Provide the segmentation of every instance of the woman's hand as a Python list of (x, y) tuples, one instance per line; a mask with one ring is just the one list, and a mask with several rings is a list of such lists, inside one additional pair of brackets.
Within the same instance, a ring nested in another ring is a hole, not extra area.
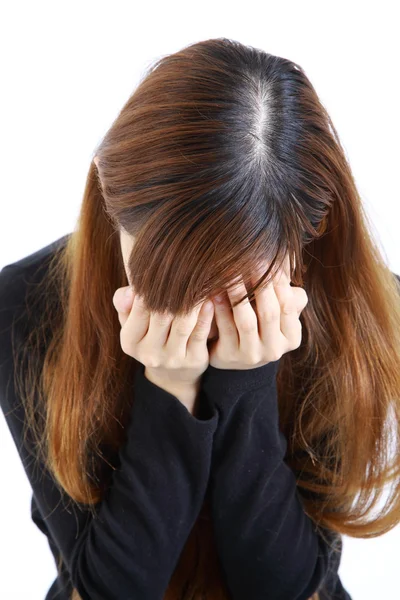
[(198, 392), (201, 376), (208, 366), (209, 362), (207, 340), (214, 314), (212, 301), (202, 302), (186, 317), (175, 318), (170, 314), (150, 313), (146, 307), (144, 301), (132, 292), (131, 296), (123, 294), (131, 288), (125, 287), (117, 289), (113, 297), (113, 304), (117, 311), (121, 326), (120, 337), (121, 346), (124, 352), (142, 363), (145, 367), (146, 378), (176, 396), (187, 405), (191, 404)]
[[(236, 307), (230, 305), (248, 292), (243, 281), (227, 290), (228, 298), (222, 296), (222, 303), (218, 303), (214, 297), (216, 323), (219, 333), (219, 338), (209, 346), (209, 364), (215, 368), (243, 370), (256, 368), (277, 360), (284, 354), (299, 347), (301, 343), (302, 327), (299, 318), (300, 314), (308, 302), (308, 296), (303, 288), (290, 286), (290, 265), (288, 255), (281, 270), (274, 281), (261, 291), (256, 291), (256, 301), (257, 311), (255, 312), (247, 298)], [(252, 282), (254, 285), (266, 269), (253, 274)]]

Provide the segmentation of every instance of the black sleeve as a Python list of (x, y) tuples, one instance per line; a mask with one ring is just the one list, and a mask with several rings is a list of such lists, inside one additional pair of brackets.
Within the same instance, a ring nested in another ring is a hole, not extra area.
[(208, 419), (195, 418), (177, 398), (149, 381), (144, 375), (144, 367), (139, 363), (135, 378), (131, 419), (128, 424), (126, 442), (119, 451), (120, 467), (112, 472), (112, 483), (101, 502), (95, 505), (95, 517), (82, 505), (71, 504), (66, 495), (61, 493), (50, 473), (41, 465), (39, 470), (29, 447), (29, 435), (23, 440), (23, 416), (22, 406), (15, 396), (12, 373), (13, 369), (10, 337), (8, 326), (15, 310), (11, 290), (15, 289), (16, 279), (9, 289), (4, 287), (11, 278), (8, 270), (1, 272), (0, 283), (0, 404), (34, 494), (35, 505), (45, 524), (44, 533), (49, 535), (49, 543), (59, 549), (73, 584), (84, 600), (118, 600), (129, 597), (138, 600), (153, 600), (162, 599), (184, 546), (201, 508), (208, 485), (213, 436), (217, 426), (217, 413), (208, 413)]
[(287, 445), (287, 441), (280, 429), (276, 385), (279, 360), (256, 369), (244, 370), (222, 370), (209, 366), (202, 379), (202, 388), (206, 396), (219, 413), (219, 424), (214, 440), (210, 481), (211, 502), (217, 548), (226, 580), (234, 600), (260, 600), (266, 598), (285, 600), (307, 600), (318, 588), (328, 574), (331, 566), (331, 543), (339, 549), (340, 536), (332, 531), (328, 545), (320, 536), (315, 525), (305, 512), (296, 484), (295, 474), (284, 461)]

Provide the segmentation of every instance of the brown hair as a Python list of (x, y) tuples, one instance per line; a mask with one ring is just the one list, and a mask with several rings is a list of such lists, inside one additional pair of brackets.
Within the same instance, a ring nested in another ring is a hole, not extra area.
[[(35, 289), (41, 312), (29, 341), (28, 368), (19, 370), (20, 394), (26, 409), (26, 423), (36, 437), (36, 451), (71, 500), (91, 506), (100, 501), (110, 482), (113, 465), (103, 457), (115, 455), (124, 441), (123, 430), (132, 405), (132, 384), (136, 363), (120, 349), (120, 325), (111, 299), (116, 288), (128, 285), (118, 236), (121, 228), (136, 238), (127, 266), (137, 293), (144, 296), (150, 310), (185, 314), (199, 301), (224, 289), (242, 273), (246, 281), (256, 265), (265, 260), (270, 266), (257, 286), (247, 285), (249, 299), (275, 275), (288, 251), (291, 257), (292, 283), (305, 288), (309, 301), (301, 316), (303, 336), (300, 347), (282, 356), (277, 379), (281, 429), (288, 441), (286, 460), (295, 473), (306, 513), (322, 528), (364, 539), (384, 534), (400, 522), (399, 484), (391, 486), (386, 502), (375, 514), (385, 485), (399, 478), (400, 303), (398, 283), (377, 249), (349, 164), (332, 122), (303, 69), (294, 62), (225, 38), (203, 40), (154, 62), (97, 147), (97, 166), (91, 161), (76, 229), (55, 253), (42, 286)], [(229, 599), (215, 550), (209, 508), (206, 501), (171, 578), (166, 600)], [(395, 452), (389, 457), (388, 439), (396, 440)], [(39, 391), (37, 407), (33, 401), (34, 390)], [(40, 359), (44, 338), (47, 351)], [(387, 421), (390, 411), (393, 439)]]

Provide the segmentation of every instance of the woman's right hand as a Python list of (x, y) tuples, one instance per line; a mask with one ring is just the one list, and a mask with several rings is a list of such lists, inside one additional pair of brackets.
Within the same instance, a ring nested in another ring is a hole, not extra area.
[(153, 383), (175, 395), (181, 394), (190, 396), (189, 390), (197, 389), (201, 376), (209, 364), (207, 341), (213, 319), (214, 309), (212, 301), (205, 301), (201, 303), (186, 317), (174, 317), (170, 314), (150, 313), (146, 307), (144, 301), (131, 290), (131, 296), (124, 294), (132, 288), (126, 286), (116, 290), (113, 297), (113, 304), (118, 313), (118, 317), (121, 325), (120, 338), (122, 350), (128, 355), (141, 362), (145, 367), (145, 374)]

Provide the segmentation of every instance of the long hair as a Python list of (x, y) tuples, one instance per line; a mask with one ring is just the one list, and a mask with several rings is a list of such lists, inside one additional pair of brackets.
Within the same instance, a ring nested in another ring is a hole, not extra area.
[[(124, 441), (124, 425), (131, 412), (133, 379), (137, 363), (120, 349), (120, 324), (111, 298), (118, 287), (128, 285), (118, 234), (123, 230), (136, 238), (127, 267), (137, 293), (144, 296), (150, 311), (169, 311), (176, 315), (186, 315), (198, 302), (225, 289), (241, 275), (246, 282), (249, 300), (275, 276), (288, 252), (291, 258), (291, 283), (305, 288), (309, 302), (301, 314), (302, 344), (281, 357), (277, 383), (281, 429), (288, 441), (286, 463), (293, 469), (306, 514), (321, 528), (359, 538), (377, 537), (400, 523), (399, 473), (400, 375), (400, 307), (398, 282), (381, 255), (336, 129), (303, 69), (295, 62), (225, 38), (201, 41), (160, 59), (150, 67), (98, 145), (90, 165), (77, 226), (54, 255), (45, 276), (28, 303), (36, 322), (25, 345), (27, 365), (19, 369), (16, 382), (26, 409), (26, 424), (35, 440), (35, 451), (72, 501), (91, 507), (100, 501), (112, 479), (113, 459)], [(206, 501), (181, 554), (164, 599), (229, 599), (216, 554), (209, 508)], [(262, 278), (252, 287), (249, 276), (262, 261), (269, 265)], [(385, 487), (389, 495), (381, 502)]]

